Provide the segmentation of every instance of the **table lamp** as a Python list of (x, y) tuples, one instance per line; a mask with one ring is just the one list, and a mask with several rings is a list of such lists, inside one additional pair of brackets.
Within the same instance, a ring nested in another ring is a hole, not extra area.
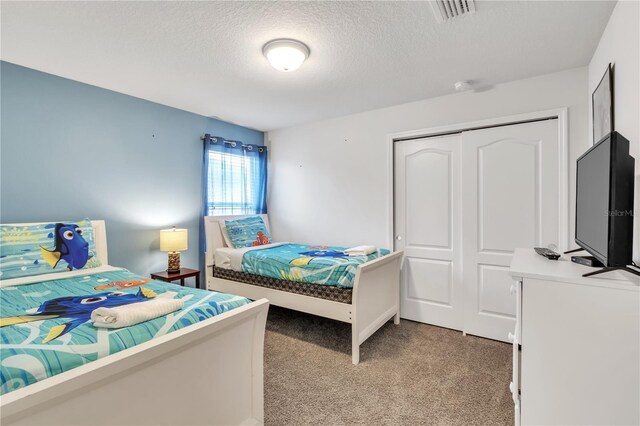
[(168, 265), (167, 272), (172, 273), (176, 273), (180, 271), (180, 251), (185, 251), (188, 247), (188, 229), (176, 229), (175, 226), (171, 229), (164, 229), (160, 231), (160, 250), (168, 253)]

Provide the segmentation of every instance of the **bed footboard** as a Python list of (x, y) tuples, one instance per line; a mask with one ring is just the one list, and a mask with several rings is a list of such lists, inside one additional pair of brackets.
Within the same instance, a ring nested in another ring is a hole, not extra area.
[(403, 252), (398, 251), (359, 266), (355, 277), (353, 294), (352, 327), (352, 364), (359, 364), (359, 346), (376, 331), (389, 320), (393, 317), (395, 325), (399, 323), (400, 270)]
[(2, 396), (0, 402), (2, 424), (75, 425), (145, 425), (206, 424), (210, 425), (259, 424), (264, 423), (263, 388), (263, 356), (265, 327), (269, 302), (263, 299), (93, 362)]

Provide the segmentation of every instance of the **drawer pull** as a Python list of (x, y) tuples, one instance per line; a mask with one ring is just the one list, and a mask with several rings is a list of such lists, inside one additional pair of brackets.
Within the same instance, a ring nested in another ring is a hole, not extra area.
[(510, 332), (509, 332), (507, 337), (508, 337), (509, 342), (514, 342), (515, 336), (515, 334), (514, 334)]

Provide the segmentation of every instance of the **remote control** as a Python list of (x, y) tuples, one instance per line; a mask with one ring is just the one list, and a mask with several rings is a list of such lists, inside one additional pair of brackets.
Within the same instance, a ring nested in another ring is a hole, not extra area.
[(538, 253), (536, 254), (538, 254), (547, 258), (551, 260), (557, 260), (560, 258), (560, 254), (551, 250), (547, 248), (544, 248), (538, 247), (533, 249)]

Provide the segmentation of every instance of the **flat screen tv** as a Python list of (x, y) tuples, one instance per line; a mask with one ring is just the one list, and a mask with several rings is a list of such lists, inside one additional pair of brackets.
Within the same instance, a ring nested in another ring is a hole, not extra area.
[(633, 234), (634, 159), (629, 153), (629, 141), (617, 132), (612, 132), (603, 138), (580, 157), (577, 161), (576, 215), (575, 242), (602, 263), (606, 267), (602, 272), (613, 269), (627, 269), (635, 273), (639, 272), (625, 266), (632, 264)]

